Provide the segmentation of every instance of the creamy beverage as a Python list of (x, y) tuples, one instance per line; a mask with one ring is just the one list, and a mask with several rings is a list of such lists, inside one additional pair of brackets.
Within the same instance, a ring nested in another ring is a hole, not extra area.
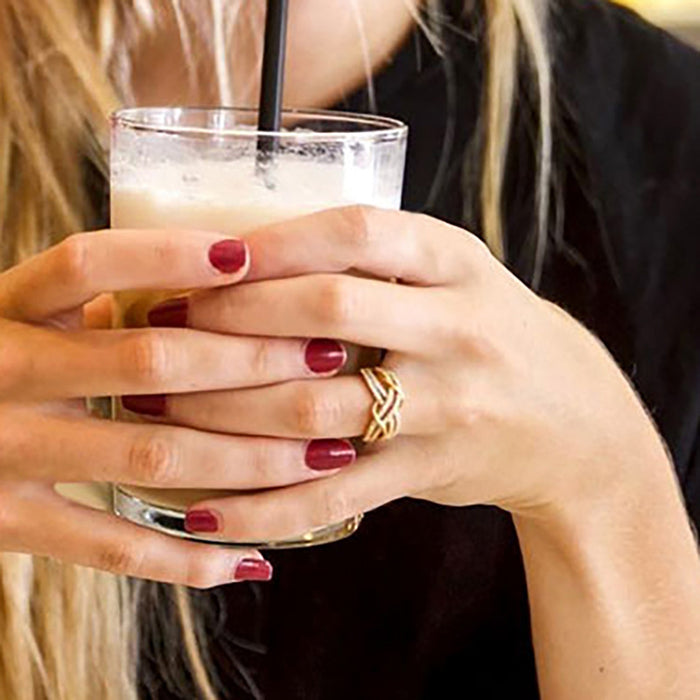
[[(220, 109), (174, 108), (125, 109), (112, 118), (111, 189), (112, 228), (171, 229), (176, 237), (178, 229), (211, 230), (224, 236), (243, 237), (258, 227), (333, 207), (360, 203), (394, 209), (400, 206), (407, 130), (401, 122), (381, 117), (325, 112), (284, 112), (280, 131), (262, 134), (256, 131), (257, 114), (249, 109)], [(142, 488), (121, 484), (114, 487), (113, 511), (130, 520), (177, 536), (200, 540), (222, 540), (186, 532), (184, 517), (188, 505), (211, 495), (222, 495), (227, 492)], [(141, 290), (115, 294), (115, 327), (147, 327), (147, 314), (156, 303), (194, 290)], [(351, 534), (361, 521), (359, 516), (281, 541), (244, 543), (259, 547), (297, 547), (332, 541)], [(347, 346), (349, 359), (344, 372), (378, 363), (378, 351)], [(114, 398), (112, 414), (115, 420), (141, 421), (146, 419), (124, 409), (118, 396)]]

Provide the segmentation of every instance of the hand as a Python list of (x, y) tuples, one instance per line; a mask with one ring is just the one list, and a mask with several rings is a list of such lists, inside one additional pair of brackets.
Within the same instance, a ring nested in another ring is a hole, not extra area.
[[(407, 394), (400, 437), (367, 450), (353, 467), (324, 480), (269, 491), (202, 501), (192, 508), (213, 512), (221, 535), (235, 539), (287, 537), (364, 512), (406, 495), (450, 505), (493, 504), (519, 514), (539, 516), (566, 503), (591, 503), (603, 493), (623, 491), (629, 479), (635, 479), (651, 456), (668, 463), (658, 435), (631, 387), (600, 343), (563, 311), (536, 296), (499, 264), (476, 238), (462, 230), (423, 216), (354, 207), (324, 212), (260, 230), (248, 238), (253, 264), (245, 285), (195, 293), (180, 317), (183, 325), (212, 332), (279, 337), (326, 335), (353, 343), (389, 349), (384, 365), (397, 371)], [(244, 390), (167, 396), (163, 421), (218, 432), (297, 439), (361, 436), (369, 419), (371, 397), (359, 376), (344, 376), (311, 382), (295, 381)], [(354, 269), (378, 279), (342, 274)], [(403, 283), (388, 283), (393, 276)]]
[[(100, 292), (141, 289), (185, 289), (231, 285), (241, 280), (248, 271), (250, 257), (244, 245), (212, 233), (176, 231), (109, 231), (74, 235), (53, 248), (0, 275), (0, 550), (46, 555), (123, 574), (200, 587), (216, 585), (247, 575), (268, 576), (269, 569), (256, 552), (205, 545), (171, 538), (62, 498), (54, 489), (55, 482), (114, 481), (148, 486), (258, 488), (292, 483), (325, 475), (306, 466), (302, 441), (230, 437), (175, 427), (105, 421), (86, 416), (84, 396), (92, 396), (214, 390), (316, 376), (307, 363), (310, 345), (299, 339), (236, 338), (189, 330), (142, 329), (128, 330), (96, 330), (109, 311)], [(210, 250), (234, 245), (243, 264), (237, 271), (225, 273), (216, 268)]]

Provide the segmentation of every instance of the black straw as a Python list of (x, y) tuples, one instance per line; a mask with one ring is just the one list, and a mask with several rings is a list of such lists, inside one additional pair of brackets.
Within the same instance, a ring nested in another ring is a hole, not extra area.
[[(260, 131), (280, 131), (281, 121), (288, 12), (288, 0), (267, 0), (264, 46), (258, 127)], [(258, 140), (258, 164), (262, 166), (268, 165), (278, 147), (277, 138), (270, 136), (261, 136)]]

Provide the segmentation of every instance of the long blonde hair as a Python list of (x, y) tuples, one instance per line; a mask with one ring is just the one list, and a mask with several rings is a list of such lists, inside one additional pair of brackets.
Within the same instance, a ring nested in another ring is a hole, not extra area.
[[(0, 0), (0, 256), (3, 266), (11, 265), (74, 232), (95, 224), (94, 204), (85, 188), (86, 168), (104, 169), (106, 117), (127, 93), (129, 50), (142, 32), (153, 30), (157, 23), (153, 0)], [(15, 700), (129, 700), (137, 698), (138, 630), (139, 599), (154, 587), (164, 590), (166, 603), (176, 609), (184, 655), (199, 697), (213, 700), (217, 695), (201, 653), (201, 645), (186, 589), (131, 582), (108, 574), (28, 555), (4, 554), (0, 556), (0, 697)], [(547, 46), (547, 0), (486, 0), (487, 40), (487, 73), (484, 97), (481, 194), (482, 231), (494, 254), (504, 257), (501, 195), (516, 91), (519, 55), (526, 56), (526, 68), (534, 74), (540, 113), (537, 201), (537, 270), (541, 269), (546, 231), (551, 153), (550, 99), (551, 77)], [(222, 57), (221, 1), (212, 0), (215, 47), (214, 56)], [(184, 22), (179, 0), (169, 0), (179, 23)], [(224, 94), (229, 89), (219, 61), (219, 89)], [(467, 11), (473, 10), (471, 0), (466, 0)]]

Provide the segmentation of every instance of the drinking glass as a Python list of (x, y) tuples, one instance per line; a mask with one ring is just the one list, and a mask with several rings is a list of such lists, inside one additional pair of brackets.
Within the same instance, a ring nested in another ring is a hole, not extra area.
[[(111, 180), (111, 219), (113, 228), (147, 229), (160, 228), (210, 230), (239, 238), (257, 227), (328, 208), (358, 203), (394, 209), (400, 206), (404, 170), (407, 129), (400, 121), (383, 117), (325, 111), (284, 111), (279, 132), (259, 132), (256, 109), (178, 108), (126, 108), (112, 117)], [(188, 533), (183, 525), (187, 507), (203, 498), (225, 496), (232, 491), (145, 488), (121, 483), (113, 485), (113, 512), (131, 521), (176, 536), (202, 541), (268, 548), (301, 547), (334, 541), (356, 531), (362, 515), (280, 541), (234, 542)], [(115, 293), (114, 327), (121, 328), (146, 327), (148, 310), (162, 300), (190, 291), (141, 290)], [(350, 348), (346, 371), (356, 371), (376, 359), (370, 349)], [(119, 397), (112, 398), (112, 419), (133, 421), (145, 420), (123, 409)]]

